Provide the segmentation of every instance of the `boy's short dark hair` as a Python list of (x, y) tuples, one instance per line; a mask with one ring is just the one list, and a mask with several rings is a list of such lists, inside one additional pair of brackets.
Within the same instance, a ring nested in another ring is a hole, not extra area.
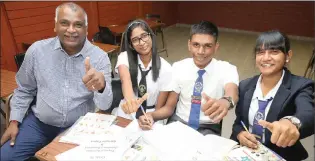
[(219, 34), (217, 26), (211, 22), (207, 21), (202, 21), (197, 24), (193, 24), (191, 27), (190, 34), (190, 39), (191, 39), (193, 35), (198, 34), (206, 34), (210, 35), (214, 37), (216, 42), (217, 42), (217, 41)]

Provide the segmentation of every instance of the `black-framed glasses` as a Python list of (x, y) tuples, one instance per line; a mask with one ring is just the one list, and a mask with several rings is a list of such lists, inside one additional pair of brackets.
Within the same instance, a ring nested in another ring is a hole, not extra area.
[(132, 44), (135, 45), (139, 45), (140, 44), (140, 40), (145, 41), (143, 42), (147, 42), (149, 39), (150, 33), (144, 33), (139, 36), (141, 37), (135, 37), (131, 39)]

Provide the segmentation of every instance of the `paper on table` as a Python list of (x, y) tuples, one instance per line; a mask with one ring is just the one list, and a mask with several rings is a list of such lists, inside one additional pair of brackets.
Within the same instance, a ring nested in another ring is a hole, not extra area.
[(203, 135), (186, 125), (179, 122), (175, 122), (162, 127), (155, 130), (150, 131), (144, 134), (144, 139), (148, 144), (153, 146), (161, 152), (160, 160), (219, 160), (223, 158), (237, 143), (237, 142), (218, 136), (214, 135), (203, 136)]
[(123, 132), (119, 135), (114, 135), (116, 136), (108, 135), (98, 136), (90, 139), (84, 142), (80, 145), (70, 150), (56, 156), (57, 161), (66, 160), (121, 160), (127, 150), (130, 149), (133, 144), (140, 138), (140, 134), (138, 133), (133, 133)]
[(76, 144), (80, 145), (87, 137), (92, 137), (100, 135), (107, 134), (112, 132), (112, 130), (109, 130), (109, 128), (115, 120), (116, 116), (111, 115), (107, 115), (95, 113), (87, 113), (84, 117), (80, 118), (60, 139), (59, 142), (73, 143)]
[[(138, 120), (134, 119), (136, 120), (134, 120), (128, 124), (125, 128), (127, 130), (133, 132), (142, 132), (151, 131), (149, 130), (142, 130), (139, 125), (138, 122)], [(158, 128), (162, 126), (164, 126), (164, 125), (158, 122), (155, 122), (153, 125), (152, 129), (154, 129)]]
[(235, 146), (237, 146), (238, 143), (233, 140), (229, 139), (219, 136), (211, 134), (209, 134), (200, 139), (200, 143), (198, 149), (198, 151), (203, 155), (200, 155), (200, 159), (198, 160), (203, 160), (206, 158), (216, 159), (220, 160), (224, 158)]
[(286, 161), (283, 158), (270, 149), (262, 144), (259, 144), (258, 148), (256, 149), (251, 149), (245, 146), (241, 146), (238, 148), (236, 148), (229, 153), (226, 158), (230, 161), (244, 160), (250, 160), (275, 161)]
[(203, 136), (189, 127), (188, 128), (183, 124), (179, 122), (173, 122), (173, 123), (160, 127), (154, 129), (145, 133), (144, 132), (143, 138), (145, 142), (152, 146), (159, 151), (159, 156), (161, 160), (187, 160), (187, 159), (191, 160), (188, 155), (192, 155), (190, 151), (192, 150), (190, 149), (196, 149), (192, 142), (194, 139)]

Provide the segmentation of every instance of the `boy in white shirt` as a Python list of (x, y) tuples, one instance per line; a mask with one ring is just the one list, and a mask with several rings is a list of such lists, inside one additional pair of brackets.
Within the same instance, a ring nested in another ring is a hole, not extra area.
[(213, 57), (218, 49), (219, 45), (217, 41), (218, 37), (218, 28), (213, 23), (206, 21), (202, 21), (198, 24), (192, 25), (188, 42), (188, 48), (193, 58), (188, 58), (177, 62), (173, 64), (172, 87), (172, 91), (169, 95), (165, 106), (153, 112), (147, 114), (147, 119), (143, 116), (139, 117), (139, 126), (143, 129), (150, 129), (154, 121), (169, 118), (169, 122), (180, 121), (184, 123), (205, 135), (208, 134), (221, 134), (221, 127), (220, 122), (227, 113), (229, 109), (233, 108), (238, 99), (238, 88), (239, 78), (236, 67), (227, 62), (214, 59)]

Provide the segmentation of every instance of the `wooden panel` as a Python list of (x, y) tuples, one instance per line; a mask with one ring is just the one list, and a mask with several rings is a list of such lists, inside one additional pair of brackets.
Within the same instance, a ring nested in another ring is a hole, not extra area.
[(189, 24), (198, 22), (201, 20), (207, 20), (212, 21), (220, 27), (252, 31), (257, 31), (259, 32), (274, 29), (278, 29), (283, 32), (292, 35), (314, 37), (314, 2), (179, 2), (178, 8), (179, 20), (180, 23), (185, 23)]
[[(101, 26), (104, 26), (116, 24), (121, 25), (119, 24), (124, 24), (128, 23), (128, 21), (136, 18), (137, 16), (138, 18), (138, 2), (126, 2), (122, 3), (117, 3), (117, 5), (111, 4), (113, 5), (99, 5), (99, 9), (98, 7), (99, 13), (99, 22)], [(100, 1), (99, 4), (101, 3)]]
[(3, 3), (0, 3), (1, 11), (1, 21), (0, 25), (1, 33), (1, 69), (6, 69), (12, 71), (17, 71), (17, 68), (14, 60), (14, 56), (17, 52), (17, 48), (15, 43), (14, 40), (10, 25), (9, 21), (7, 18), (6, 12)]
[(29, 17), (23, 18), (18, 19), (10, 20), (11, 27), (16, 28), (14, 27), (18, 27), (32, 25), (40, 23), (47, 22), (54, 20), (54, 14), (50, 14), (52, 15), (45, 15), (37, 16), (30, 18)]
[(176, 24), (177, 20), (177, 10), (178, 2), (153, 2), (152, 7), (152, 13), (155, 14), (159, 14), (161, 17), (162, 22), (166, 24), (166, 26), (170, 26), (171, 25)]
[(28, 42), (32, 42), (43, 39), (56, 36), (56, 35), (52, 29), (47, 29), (49, 30), (45, 30), (37, 32), (30, 33), (25, 35), (17, 36), (15, 38), (17, 44), (19, 43)]
[(98, 32), (99, 21), (98, 8), (98, 2), (89, 2), (88, 7), (89, 5), (89, 9), (86, 11), (88, 15), (88, 39), (91, 40), (92, 40), (94, 34)]
[(154, 2), (142, 2), (143, 6), (142, 4), (143, 10), (142, 8), (143, 13), (142, 13), (144, 17), (146, 15), (144, 14), (152, 13), (153, 3)]
[(108, 1), (106, 2), (98, 2), (98, 6), (101, 7), (105, 6), (116, 5), (116, 6), (119, 5), (117, 6), (124, 4), (129, 3), (131, 2), (125, 1), (126, 2), (119, 1), (121, 2), (115, 1), (117, 2), (111, 1), (113, 2)]
[(43, 15), (48, 15), (55, 14), (55, 10), (57, 6), (57, 5), (55, 6), (51, 6), (39, 8), (28, 9), (16, 10), (9, 11), (7, 12), (9, 20), (10, 19), (14, 19), (27, 17), (30, 18), (34, 16)]
[[(18, 43), (17, 45), (18, 53), (22, 53), (26, 52), (23, 47), (22, 44), (22, 43)], [(30, 41), (32, 40), (25, 42), (24, 43), (26, 43), (31, 44), (35, 42), (36, 41)]]
[(33, 25), (25, 26), (14, 28), (12, 28), (12, 29), (14, 36), (24, 35), (29, 33), (36, 32), (44, 30), (49, 29), (53, 30), (55, 22), (52, 19), (50, 22), (38, 23)]
[(1, 69), (7, 69), (6, 64), (6, 60), (2, 55), (4, 52), (3, 47), (0, 48), (1, 53), (0, 58), (0, 62), (1, 64), (0, 65)]
[(9, 11), (13, 10), (17, 10), (33, 8), (38, 8), (50, 6), (56, 6), (62, 3), (60, 2), (47, 2), (49, 1), (45, 2), (22, 2), (18, 1), (20, 2), (4, 2), (6, 10)]

